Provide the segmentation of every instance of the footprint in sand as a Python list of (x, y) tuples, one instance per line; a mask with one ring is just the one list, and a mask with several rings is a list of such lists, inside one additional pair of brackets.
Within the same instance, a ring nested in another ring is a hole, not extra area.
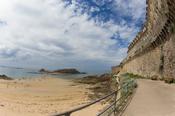
[(1, 104), (0, 107), (4, 107), (6, 105)]

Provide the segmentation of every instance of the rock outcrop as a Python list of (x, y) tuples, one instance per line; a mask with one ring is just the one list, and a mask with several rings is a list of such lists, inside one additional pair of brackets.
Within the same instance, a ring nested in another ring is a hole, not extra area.
[(40, 72), (43, 73), (56, 74), (84, 74), (86, 73), (82, 73), (77, 70), (78, 69), (71, 68), (69, 69), (63, 69), (51, 71), (44, 69), (40, 69), (39, 73)]
[(13, 79), (5, 75), (0, 75), (0, 79), (7, 80), (13, 80)]
[(87, 84), (90, 85), (90, 88), (87, 88), (91, 90), (92, 94), (88, 95), (91, 98), (89, 99), (95, 100), (93, 99), (98, 99), (105, 96), (106, 95), (112, 92), (111, 85), (111, 75), (109, 74), (104, 74), (100, 75), (91, 75), (81, 78), (75, 79), (74, 82), (83, 84)]

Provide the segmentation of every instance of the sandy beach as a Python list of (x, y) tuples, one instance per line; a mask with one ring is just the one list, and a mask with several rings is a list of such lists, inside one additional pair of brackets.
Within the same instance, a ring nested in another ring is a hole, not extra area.
[[(65, 111), (81, 105), (86, 103), (90, 101), (87, 95), (91, 93), (92, 92), (88, 89), (89, 85), (82, 84), (78, 84), (74, 83), (70, 80), (63, 79), (57, 78), (45, 77), (41, 77), (43, 78), (23, 79), (19, 80), (0, 80), (0, 115), (3, 116), (46, 116), (51, 115)], [(100, 104), (98, 104), (86, 109), (79, 112), (74, 113), (73, 116), (92, 116), (96, 114), (103, 106)]]

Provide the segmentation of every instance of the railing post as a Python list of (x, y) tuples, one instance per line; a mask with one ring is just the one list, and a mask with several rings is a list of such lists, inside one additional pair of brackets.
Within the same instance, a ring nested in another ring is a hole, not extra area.
[(117, 106), (115, 105), (117, 105), (116, 100), (117, 102), (117, 93), (118, 93), (117, 91), (114, 95), (114, 103), (115, 101), (114, 108), (114, 115), (116, 115), (116, 110)]
[(65, 116), (70, 116), (71, 114), (72, 113), (69, 113), (65, 114)]

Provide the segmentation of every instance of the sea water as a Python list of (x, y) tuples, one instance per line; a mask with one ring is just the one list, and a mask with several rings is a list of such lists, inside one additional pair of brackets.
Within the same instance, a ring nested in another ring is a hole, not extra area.
[(81, 78), (92, 74), (53, 74), (55, 75), (51, 74), (44, 74), (39, 72), (39, 69), (24, 68), (8, 67), (4, 66), (0, 66), (0, 75), (5, 75), (12, 78), (16, 79), (25, 78), (35, 78), (45, 76), (51, 77), (62, 78), (70, 79), (73, 78)]

